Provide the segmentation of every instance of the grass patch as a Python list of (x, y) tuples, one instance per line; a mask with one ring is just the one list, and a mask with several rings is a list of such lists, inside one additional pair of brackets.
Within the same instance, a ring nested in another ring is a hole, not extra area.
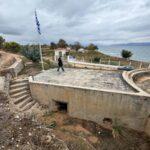
[(57, 127), (57, 122), (56, 121), (52, 121), (47, 127), (52, 129)]

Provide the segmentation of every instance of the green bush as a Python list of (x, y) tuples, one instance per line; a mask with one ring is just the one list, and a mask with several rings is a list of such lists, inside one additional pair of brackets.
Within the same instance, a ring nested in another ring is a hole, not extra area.
[(5, 43), (5, 39), (1, 36), (0, 37), (0, 49), (3, 48), (3, 44)]
[(93, 58), (92, 62), (97, 63), (101, 62), (100, 61), (100, 57), (94, 57), (94, 60)]
[(15, 53), (20, 51), (21, 49), (21, 48), (20, 44), (19, 44), (15, 42), (8, 42), (4, 43), (4, 49), (7, 51), (15, 52)]
[(85, 48), (88, 50), (94, 50), (92, 51), (97, 50), (98, 50), (98, 49), (97, 45), (95, 45), (91, 43), (92, 44), (90, 44)]
[(127, 58), (126, 59), (130, 58), (133, 54), (131, 51), (126, 50), (122, 50), (121, 54), (123, 58)]
[(21, 52), (23, 55), (34, 62), (39, 62), (40, 60), (40, 55), (39, 50), (37, 46), (23, 46)]

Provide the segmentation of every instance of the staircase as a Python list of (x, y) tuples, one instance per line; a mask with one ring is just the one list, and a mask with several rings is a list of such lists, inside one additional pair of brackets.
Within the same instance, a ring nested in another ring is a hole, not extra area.
[(40, 109), (40, 107), (38, 103), (34, 100), (32, 98), (30, 92), (28, 81), (27, 79), (14, 79), (16, 80), (12, 80), (10, 83), (10, 89), (9, 94), (12, 101), (15, 106), (18, 110), (22, 112), (25, 111), (31, 110), (32, 108), (36, 108), (35, 107)]

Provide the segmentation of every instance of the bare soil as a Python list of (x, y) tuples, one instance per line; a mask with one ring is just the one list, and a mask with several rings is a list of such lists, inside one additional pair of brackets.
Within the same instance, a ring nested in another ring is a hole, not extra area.
[(0, 150), (66, 150), (68, 149), (65, 143), (61, 140), (55, 137), (55, 136), (50, 129), (43, 125), (37, 122), (34, 116), (27, 116), (29, 115), (22, 116), (16, 115), (10, 112), (8, 101), (4, 100), (1, 99), (0, 104)]
[(143, 133), (140, 133), (136, 131), (117, 126), (114, 132), (110, 129), (101, 126), (91, 121), (88, 121), (75, 118), (71, 118), (67, 113), (61, 112), (47, 112), (41, 116), (32, 115), (28, 115), (20, 116), (17, 114), (13, 114), (10, 110), (7, 100), (0, 99), (0, 104), (0, 150), (43, 150), (63, 150), (67, 149), (72, 150), (149, 150), (150, 144), (150, 138)]
[[(148, 150), (150, 146), (150, 138), (145, 135), (144, 133), (140, 133), (136, 131), (129, 129), (117, 126), (114, 125), (116, 129), (112, 135), (112, 131), (113, 130), (107, 129), (91, 121), (82, 120), (74, 118), (69, 117), (66, 113), (60, 112), (55, 112), (47, 114), (46, 114), (38, 119), (43, 124), (49, 126), (52, 122), (56, 122), (56, 126), (54, 128), (53, 126), (53, 131), (56, 136), (64, 141), (67, 145), (70, 150), (75, 150), (73, 149), (82, 150), (90, 149), (101, 150)], [(116, 136), (113, 135), (114, 133)]]
[(15, 55), (1, 51), (0, 52), (0, 69), (7, 67), (8, 67), (14, 63), (15, 59)]

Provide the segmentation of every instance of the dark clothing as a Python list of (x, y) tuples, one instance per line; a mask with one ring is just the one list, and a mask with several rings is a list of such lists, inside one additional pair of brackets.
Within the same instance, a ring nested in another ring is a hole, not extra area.
[(61, 58), (59, 56), (58, 61), (58, 66), (61, 67), (63, 66), (63, 63)]
[(63, 66), (60, 67), (59, 65), (57, 70), (58, 72), (61, 67), (62, 71), (64, 71), (64, 70)]
[(58, 68), (57, 70), (58, 72), (61, 67), (62, 71), (64, 71), (62, 59), (59, 57), (58, 60)]

